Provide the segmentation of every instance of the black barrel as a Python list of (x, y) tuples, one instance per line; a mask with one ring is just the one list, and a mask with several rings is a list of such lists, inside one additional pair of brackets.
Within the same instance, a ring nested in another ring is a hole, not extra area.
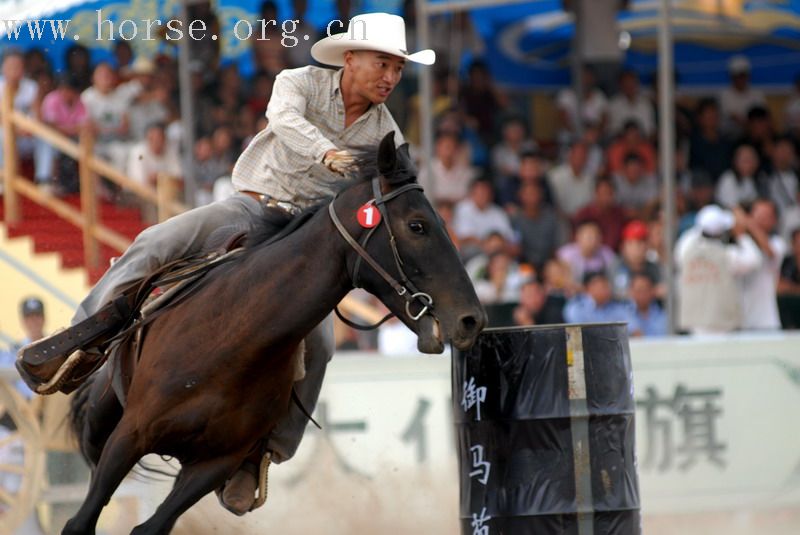
[(636, 469), (633, 382), (627, 331), (624, 323), (596, 324), (486, 329), (469, 352), (454, 351), (452, 371), (453, 405), (459, 452), (460, 512), (462, 535), (637, 535), (641, 533), (639, 488)]

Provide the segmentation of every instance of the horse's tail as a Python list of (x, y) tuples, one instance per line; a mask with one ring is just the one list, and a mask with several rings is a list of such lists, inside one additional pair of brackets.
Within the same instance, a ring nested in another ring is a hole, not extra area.
[(71, 430), (78, 443), (80, 452), (82, 456), (89, 466), (92, 466), (88, 453), (85, 449), (86, 445), (82, 439), (83, 433), (87, 420), (88, 410), (87, 406), (92, 386), (97, 374), (92, 374), (77, 389), (70, 403), (69, 417)]

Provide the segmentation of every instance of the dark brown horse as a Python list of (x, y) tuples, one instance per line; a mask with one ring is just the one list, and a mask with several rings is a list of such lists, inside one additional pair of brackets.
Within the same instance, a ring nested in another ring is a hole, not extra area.
[[(281, 239), (251, 245), (243, 256), (208, 273), (201, 288), (148, 325), (124, 409), (108, 386), (107, 374), (97, 374), (76, 393), (71, 416), (85, 456), (93, 467), (91, 486), (79, 512), (65, 525), (64, 534), (93, 534), (98, 517), (122, 480), (142, 457), (152, 453), (176, 457), (182, 464), (173, 489), (151, 518), (133, 530), (135, 534), (168, 533), (180, 515), (205, 495), (224, 484), (258, 443), (289, 410), (294, 371), (293, 353), (306, 335), (321, 322), (353, 287), (355, 282), (376, 296), (418, 336), (418, 348), (425, 353), (442, 353), (446, 341), (461, 349), (471, 346), (485, 324), (485, 315), (445, 229), (418, 185), (405, 145), (396, 151), (392, 134), (386, 135), (377, 152), (376, 180), (358, 180), (329, 202), (318, 207), (306, 222)], [(363, 243), (368, 231), (357, 223), (357, 213), (368, 201), (383, 218), (360, 252), (351, 239)]]

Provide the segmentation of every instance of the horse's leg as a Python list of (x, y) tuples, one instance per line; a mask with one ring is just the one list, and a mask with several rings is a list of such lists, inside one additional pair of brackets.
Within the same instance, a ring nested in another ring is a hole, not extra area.
[(104, 372), (92, 384), (87, 406), (89, 413), (81, 437), (82, 449), (93, 467), (97, 466), (103, 449), (110, 435), (116, 427), (122, 417), (123, 409), (110, 385), (110, 380)]
[(69, 520), (62, 531), (62, 535), (68, 534), (83, 535), (94, 534), (97, 521), (103, 508), (108, 502), (120, 483), (145, 452), (137, 450), (138, 434), (131, 419), (124, 418), (112, 433), (103, 449), (98, 463), (92, 474), (91, 482), (88, 494), (76, 515)]
[(231, 455), (183, 466), (172, 490), (157, 510), (155, 514), (144, 523), (134, 528), (130, 535), (145, 535), (168, 534), (179, 517), (188, 509), (206, 495), (223, 484), (242, 462), (242, 455)]

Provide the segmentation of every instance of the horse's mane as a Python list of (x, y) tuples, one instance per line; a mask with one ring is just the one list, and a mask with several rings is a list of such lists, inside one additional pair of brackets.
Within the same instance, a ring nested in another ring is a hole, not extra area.
[[(377, 146), (363, 146), (350, 150), (355, 159), (355, 172), (348, 174), (336, 191), (335, 195), (360, 183), (367, 182), (382, 174), (389, 184), (396, 186), (411, 182), (416, 180), (417, 170), (408, 152), (408, 145), (404, 144), (397, 150), (397, 160), (393, 169), (381, 172), (378, 157), (379, 152)], [(282, 210), (275, 208), (266, 209), (263, 216), (249, 233), (244, 246), (250, 248), (277, 242), (294, 232), (311, 219), (313, 215), (332, 201), (334, 194), (320, 199), (316, 203), (293, 216)]]

